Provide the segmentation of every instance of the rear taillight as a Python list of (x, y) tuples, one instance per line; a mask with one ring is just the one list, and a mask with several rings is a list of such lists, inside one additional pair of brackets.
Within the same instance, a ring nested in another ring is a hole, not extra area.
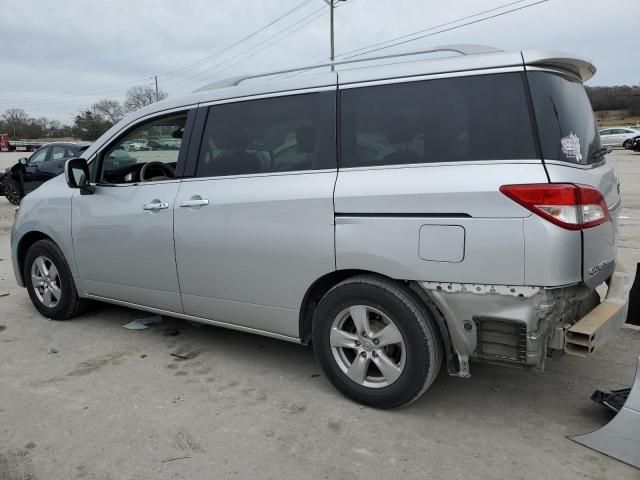
[(500, 191), (508, 197), (539, 216), (565, 229), (576, 230), (593, 227), (605, 223), (610, 219), (608, 207), (601, 193), (596, 189), (590, 186), (577, 184), (534, 184), (504, 185), (500, 187)]

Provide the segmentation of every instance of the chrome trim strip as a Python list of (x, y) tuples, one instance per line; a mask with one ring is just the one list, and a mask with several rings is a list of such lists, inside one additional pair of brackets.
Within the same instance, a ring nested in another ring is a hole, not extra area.
[[(406, 83), (427, 80), (483, 75), (500, 73), (525, 72), (524, 65), (514, 66), (483, 69), (476, 69), (444, 72), (429, 74), (425, 74), (413, 76), (396, 77), (385, 79), (379, 79), (371, 81), (362, 81), (354, 83), (344, 83), (339, 85), (339, 90), (369, 86), (384, 85), (389, 84)], [(350, 70), (342, 70), (344, 72)]]
[(284, 90), (260, 94), (241, 96), (234, 96), (216, 100), (199, 102), (199, 107), (205, 107), (246, 101), (287, 96), (330, 91), (337, 91), (337, 85), (329, 85), (299, 89)]
[(210, 325), (264, 336), (294, 343), (301, 344), (300, 338), (291, 337), (275, 333), (238, 325), (230, 324), (223, 322), (203, 318), (160, 309), (137, 304), (133, 303), (85, 293), (86, 297), (92, 299), (121, 306), (142, 310), (154, 313)]
[(554, 165), (578, 169), (587, 170), (593, 169), (601, 166), (606, 163), (606, 158), (596, 163), (588, 164), (578, 164), (565, 161), (555, 160), (550, 160), (544, 159), (545, 164), (549, 164)]
[(251, 174), (229, 175), (202, 177), (190, 177), (181, 179), (182, 182), (188, 182), (212, 180), (233, 179), (277, 176), (300, 175), (306, 175), (324, 173), (337, 173), (337, 168), (330, 168), (332, 169), (303, 170), (284, 172), (266, 172)]
[(455, 166), (482, 165), (515, 164), (523, 164), (542, 165), (542, 160), (538, 159), (524, 159), (520, 160), (485, 160), (463, 161), (439, 162), (405, 164), (387, 165), (375, 165), (355, 167), (340, 167), (339, 172), (348, 171), (363, 171), (370, 170), (391, 169), (414, 168), (432, 167)]
[(554, 73), (569, 76), (583, 83), (581, 77), (575, 73), (569, 70), (565, 70), (560, 68), (544, 67), (537, 66), (525, 65), (527, 72), (532, 71), (538, 71)]

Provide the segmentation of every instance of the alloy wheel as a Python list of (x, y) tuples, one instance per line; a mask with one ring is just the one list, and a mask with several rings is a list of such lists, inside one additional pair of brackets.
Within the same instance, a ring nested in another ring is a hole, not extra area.
[(406, 359), (406, 348), (401, 332), (391, 318), (376, 308), (365, 305), (353, 305), (339, 313), (333, 321), (330, 334), (330, 343), (333, 356), (339, 367), (351, 380), (360, 385), (371, 388), (381, 388), (389, 386), (397, 380), (404, 370)]
[(5, 186), (5, 196), (9, 202), (13, 204), (13, 205), (17, 205), (20, 203), (21, 197), (20, 199), (20, 194), (14, 186), (10, 183), (6, 183)]
[(61, 298), (62, 293), (59, 273), (57, 268), (50, 259), (44, 256), (39, 256), (33, 262), (31, 268), (31, 278), (33, 289), (38, 300), (47, 308), (53, 308), (57, 305)]

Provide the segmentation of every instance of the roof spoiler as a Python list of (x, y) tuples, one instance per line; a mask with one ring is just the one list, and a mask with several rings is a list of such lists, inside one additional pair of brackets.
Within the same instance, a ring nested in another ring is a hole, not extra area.
[(570, 72), (580, 77), (583, 82), (585, 82), (594, 76), (597, 70), (593, 63), (589, 60), (574, 56), (570, 54), (559, 52), (551, 52), (533, 51), (523, 51), (522, 54), (524, 64), (529, 66), (550, 67), (559, 68)]

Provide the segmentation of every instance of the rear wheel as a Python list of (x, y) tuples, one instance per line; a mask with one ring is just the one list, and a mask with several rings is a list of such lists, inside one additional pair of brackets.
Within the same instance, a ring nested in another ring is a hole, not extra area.
[(631, 147), (631, 140), (625, 140), (622, 146), (626, 149), (630, 149)]
[(27, 252), (24, 263), (24, 279), (32, 303), (40, 313), (52, 319), (63, 320), (71, 318), (79, 314), (85, 309), (87, 302), (79, 297), (68, 265), (59, 247), (50, 240), (41, 240), (34, 243)]
[(23, 191), (19, 183), (12, 179), (7, 179), (4, 183), (4, 194), (8, 201), (14, 205), (19, 205), (21, 200), (23, 197)]
[(438, 331), (428, 312), (413, 297), (410, 293), (394, 283), (374, 276), (357, 276), (342, 282), (327, 293), (320, 303), (314, 317), (312, 338), (317, 359), (332, 384), (346, 396), (358, 402), (377, 408), (394, 408), (409, 404), (421, 396), (435, 379), (441, 365), (442, 349)]

